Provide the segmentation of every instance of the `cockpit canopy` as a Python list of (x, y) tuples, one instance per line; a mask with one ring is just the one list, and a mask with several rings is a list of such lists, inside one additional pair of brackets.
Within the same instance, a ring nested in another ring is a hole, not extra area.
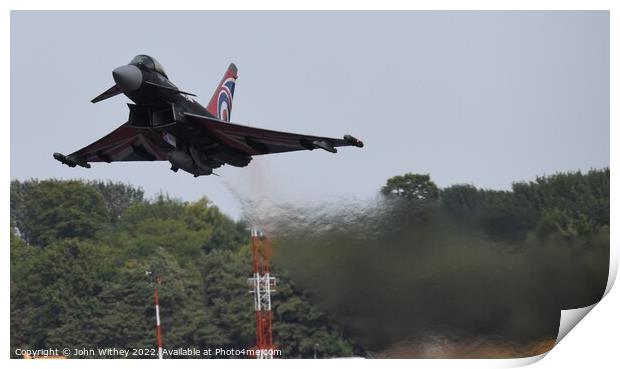
[(154, 58), (150, 56), (146, 55), (137, 55), (131, 60), (130, 65), (135, 65), (139, 67), (143, 67), (157, 72), (168, 78), (168, 77), (163, 68), (161, 64)]

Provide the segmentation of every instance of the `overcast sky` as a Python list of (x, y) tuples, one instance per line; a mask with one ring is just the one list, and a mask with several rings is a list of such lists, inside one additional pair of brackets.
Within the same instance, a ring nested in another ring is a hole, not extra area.
[[(195, 12), (55, 12), (11, 12), (11, 179), (78, 178), (122, 181), (143, 187), (149, 197), (160, 191), (191, 202), (205, 195), (226, 213), (236, 218), (242, 212), (235, 194), (272, 197), (289, 201), (371, 197), (391, 176), (408, 172), (429, 173), (440, 188), (461, 182), (492, 189), (509, 189), (513, 181), (534, 179), (538, 175), (609, 166), (609, 12)], [(98, 139), (127, 120), (127, 97), (119, 96), (94, 105), (88, 101), (113, 85), (111, 70), (141, 53), (152, 55), (162, 63), (172, 81), (184, 91), (194, 92), (206, 104), (229, 62), (235, 62), (239, 69), (231, 122), (266, 128), (334, 137), (349, 133), (365, 141), (365, 148), (341, 148), (336, 155), (320, 150), (257, 157), (247, 168), (224, 167), (216, 171), (221, 175), (195, 178), (185, 172), (172, 173), (167, 162), (94, 164), (91, 169), (65, 167), (51, 157), (56, 150), (66, 155)]]

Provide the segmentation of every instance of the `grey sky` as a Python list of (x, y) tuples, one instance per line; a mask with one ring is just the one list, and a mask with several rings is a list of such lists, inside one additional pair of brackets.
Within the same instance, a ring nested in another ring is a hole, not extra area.
[[(226, 213), (238, 218), (241, 209), (232, 192), (289, 200), (372, 196), (390, 176), (409, 172), (428, 173), (440, 187), (467, 182), (483, 188), (508, 189), (512, 181), (534, 179), (536, 175), (579, 169), (599, 168), (609, 166), (609, 12), (150, 12), (11, 12), (11, 178), (74, 178), (119, 180), (143, 187), (150, 196), (161, 190), (189, 201), (207, 196)], [(231, 121), (265, 128), (336, 137), (349, 133), (365, 141), (366, 148), (341, 148), (336, 155), (321, 151), (280, 154), (255, 158), (248, 168), (224, 167), (217, 172), (223, 177), (193, 177), (186, 173), (172, 173), (167, 162), (95, 164), (91, 169), (67, 168), (51, 158), (55, 150), (68, 154), (96, 140), (126, 121), (128, 98), (121, 96), (93, 105), (89, 100), (113, 85), (111, 70), (141, 53), (151, 54), (163, 64), (169, 76), (182, 90), (193, 92), (206, 104), (229, 62), (234, 61), (239, 68)]]

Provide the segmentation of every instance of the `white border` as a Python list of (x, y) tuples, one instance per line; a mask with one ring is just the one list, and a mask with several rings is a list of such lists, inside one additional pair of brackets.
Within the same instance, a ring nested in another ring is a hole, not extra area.
[[(242, 9), (255, 10), (288, 9), (292, 10), (315, 9), (339, 10), (344, 9), (400, 9), (437, 10), (458, 9), (479, 10), (483, 9), (502, 10), (566, 10), (579, 9), (600, 10), (611, 9), (611, 102), (618, 101), (618, 76), (616, 72), (618, 63), (618, 18), (616, 14), (618, 7), (614, 1), (526, 0), (522, 1), (432, 1), (395, 1), (391, 0), (373, 1), (363, 0), (352, 2), (338, 0), (294, 1), (231, 1), (208, 2), (193, 0), (179, 0), (171, 1), (153, 0), (148, 3), (152, 9), (170, 10), (175, 9), (211, 9), (215, 10)], [(617, 291), (611, 291), (595, 309), (594, 313), (576, 328), (578, 332), (568, 336), (549, 353), (550, 357), (539, 364), (543, 366), (569, 368), (595, 364), (608, 366), (617, 361), (616, 333), (620, 303)], [(32, 10), (37, 9), (75, 9), (120, 9), (124, 10), (143, 9), (141, 2), (128, 0), (91, 1), (87, 2), (61, 0), (52, 1), (7, 1), (8, 7), (1, 17), (3, 50), (9, 50), (10, 36), (10, 14), (8, 9)], [(516, 366), (529, 364), (545, 356), (541, 355), (535, 358), (503, 360), (350, 360), (321, 361), (320, 365), (355, 366), (363, 366), (452, 367), (470, 367), (475, 368)], [(171, 364), (193, 367), (214, 366), (276, 366), (288, 367), (292, 365), (306, 367), (314, 366), (316, 362), (309, 360), (280, 360), (258, 363), (253, 360), (208, 361), (194, 360), (172, 363), (154, 360), (147, 364), (156, 367)], [(5, 190), (2, 195), (5, 206), (5, 230), (2, 234), (2, 242), (8, 254), (9, 194), (10, 170), (10, 133), (3, 134), (2, 157)], [(618, 239), (615, 231), (617, 224), (618, 201), (612, 190), (611, 203), (611, 240), (612, 258), (607, 293), (613, 284), (618, 269)], [(10, 132), (10, 60), (8, 56), (1, 60), (5, 83), (1, 101), (5, 127)], [(5, 358), (9, 357), (9, 301), (5, 297), (2, 311), (4, 319), (2, 347), (5, 351)], [(36, 365), (54, 366), (59, 365), (82, 366), (85, 362), (74, 360), (60, 361), (37, 361)], [(618, 115), (616, 106), (612, 103), (610, 137), (618, 137), (617, 121)], [(3, 269), (2, 296), (9, 296), (9, 268)], [(117, 361), (112, 364), (125, 366), (144, 365), (143, 361)], [(99, 360), (88, 360), (87, 365), (106, 367), (111, 363)], [(618, 149), (611, 143), (611, 164), (618, 161)], [(11, 360), (10, 365), (30, 365), (33, 361)], [(615, 172), (611, 171), (611, 189), (617, 183)]]

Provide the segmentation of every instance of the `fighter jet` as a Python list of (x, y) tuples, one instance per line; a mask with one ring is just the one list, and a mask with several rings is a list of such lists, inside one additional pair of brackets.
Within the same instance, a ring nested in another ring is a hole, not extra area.
[(180, 169), (197, 177), (212, 174), (214, 169), (226, 164), (237, 167), (246, 167), (254, 156), (301, 150), (321, 149), (333, 153), (337, 152), (336, 147), (345, 146), (363, 147), (363, 142), (347, 134), (341, 139), (276, 131), (229, 123), (237, 77), (237, 67), (231, 63), (206, 107), (197, 102), (194, 94), (183, 91), (170, 81), (161, 64), (155, 59), (147, 55), (138, 55), (127, 65), (121, 66), (111, 71), (115, 85), (90, 101), (96, 103), (122, 93), (130, 99), (128, 121), (104, 137), (87, 146), (68, 155), (54, 153), (53, 157), (65, 165), (89, 168), (91, 162), (158, 161), (169, 161), (174, 172)]

